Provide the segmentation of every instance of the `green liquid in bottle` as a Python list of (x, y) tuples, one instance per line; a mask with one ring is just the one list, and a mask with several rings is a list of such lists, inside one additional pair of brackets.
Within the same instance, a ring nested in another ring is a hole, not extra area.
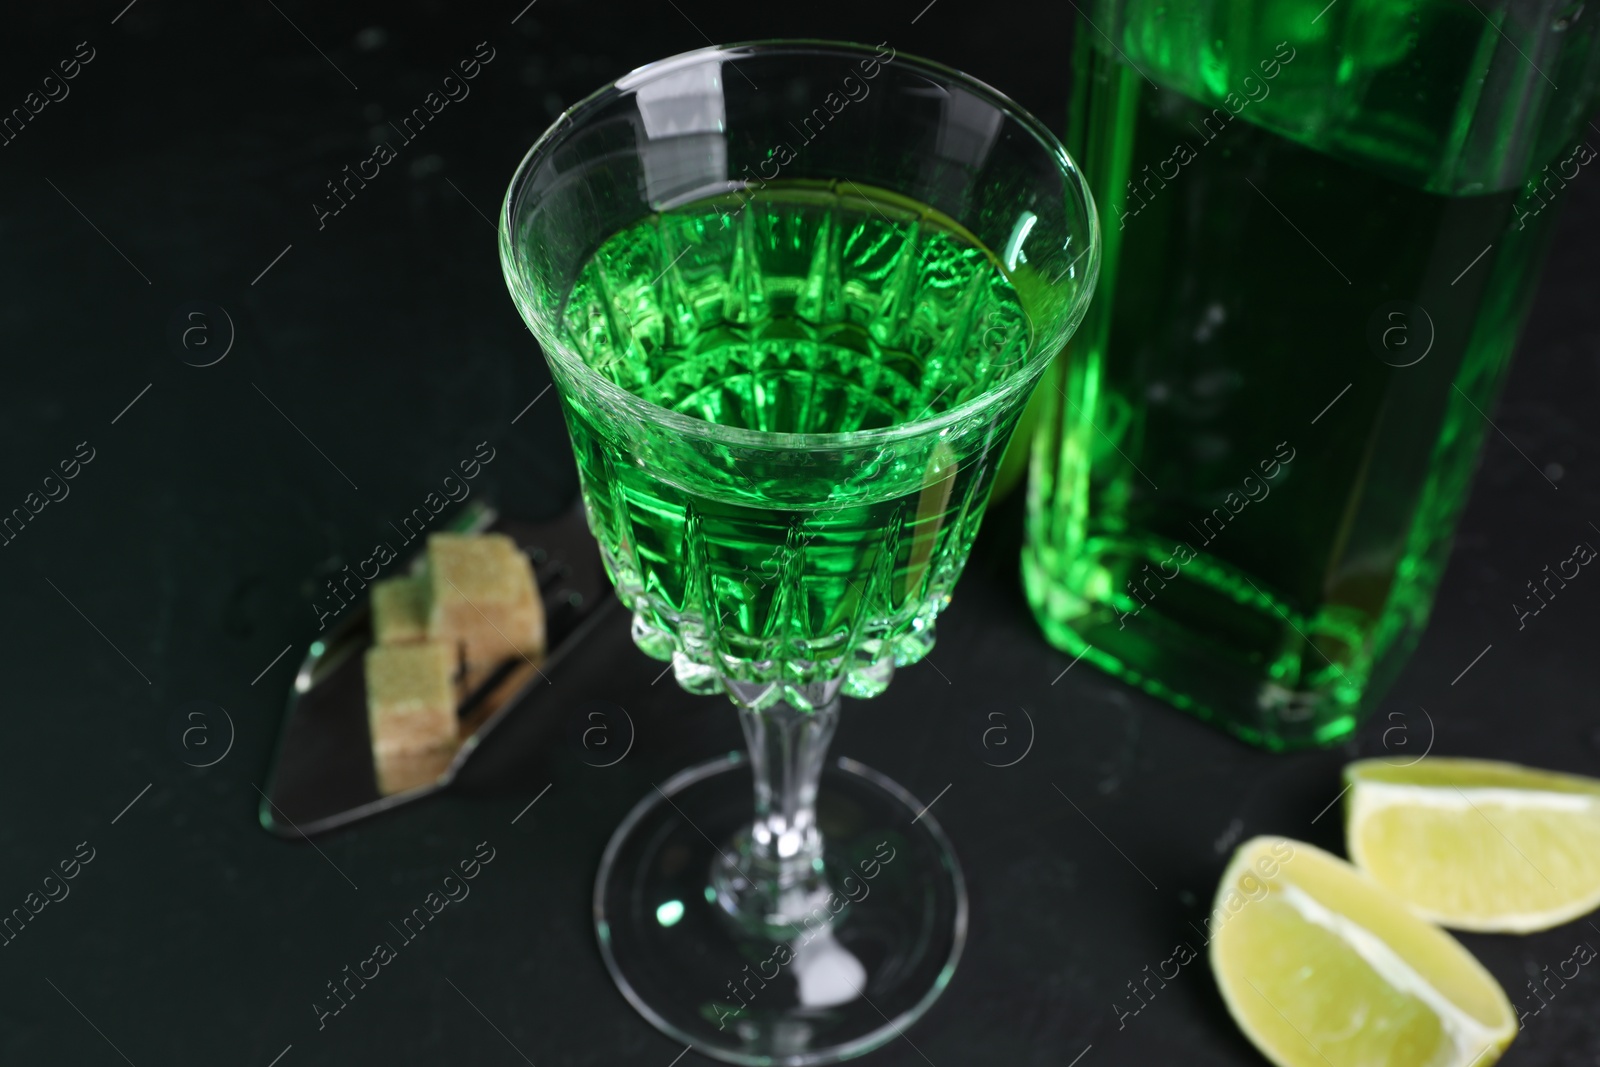
[[(749, 200), (742, 194), (700, 201), (659, 214), (609, 238), (584, 267), (563, 311), (563, 325), (572, 353), (615, 388), (696, 422), (793, 438), (703, 437), (638, 417), (590, 375), (558, 372), (590, 521), (619, 594), (635, 612), (634, 638), (647, 653), (675, 662), (679, 682), (699, 693), (735, 686), (741, 698), (758, 706), (783, 698), (802, 708), (823, 699), (823, 687), (842, 678), (847, 695), (870, 696), (886, 686), (894, 665), (918, 661), (932, 645), (932, 625), (970, 549), (1000, 456), (1026, 400), (1029, 330), (1019, 294), (993, 255), (953, 222), (918, 203), (858, 187), (773, 182)], [(883, 432), (966, 406), (947, 427), (886, 441)]]
[[(1471, 96), (1503, 90), (1515, 54), (1495, 55), (1498, 31), (1469, 5), (1344, 3), (1314, 22), (1320, 4), (1260, 3), (1166, 15), (1143, 3), (1102, 5), (1095, 22), (1118, 42), (1120, 54), (1091, 28), (1081, 26), (1072, 151), (1087, 161), (1107, 240), (1098, 298), (1042, 402), (1024, 579), (1036, 615), (1052, 642), (1254, 743), (1277, 749), (1333, 741), (1350, 733), (1424, 627), (1496, 392), (1507, 365), (1554, 211), (1538, 212), (1519, 186), (1559, 147), (1558, 122), (1527, 122), (1538, 107)], [(1539, 77), (1521, 61), (1518, 84)]]

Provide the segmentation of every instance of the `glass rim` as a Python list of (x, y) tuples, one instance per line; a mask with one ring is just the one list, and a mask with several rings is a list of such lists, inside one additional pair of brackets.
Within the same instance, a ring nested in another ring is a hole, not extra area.
[[(584, 387), (645, 422), (718, 444), (799, 451), (842, 451), (899, 443), (950, 428), (1032, 384), (1064, 346), (1044, 343), (1028, 355), (1022, 372), (941, 413), (878, 429), (822, 433), (771, 432), (723, 425), (678, 412), (623, 389), (557, 344), (549, 345), (536, 335), (542, 353)], [(502, 272), (510, 289), (519, 270), (512, 238), (518, 194), (537, 169), (588, 115), (651, 79), (719, 56), (796, 54), (855, 59), (879, 54), (877, 47), (848, 41), (813, 38), (768, 38), (709, 46), (676, 54), (636, 67), (572, 104), (537, 138), (516, 167), (502, 202), (497, 229)], [(896, 50), (892, 61), (971, 91), (1025, 130), (1053, 161), (1066, 184), (1068, 197), (1076, 194), (1084, 208), (1088, 245), (1083, 284), (1061, 316), (1065, 322), (1079, 323), (1094, 293), (1102, 250), (1098, 212), (1084, 174), (1058, 137), (1032, 112), (982, 80), (934, 60)]]

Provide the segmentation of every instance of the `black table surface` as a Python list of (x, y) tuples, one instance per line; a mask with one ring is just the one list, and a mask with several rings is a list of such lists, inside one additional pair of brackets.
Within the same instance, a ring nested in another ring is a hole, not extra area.
[[(0, 550), (6, 725), (0, 792), (0, 914), (24, 905), (62, 859), (94, 857), (0, 952), (0, 1064), (634, 1064), (665, 1067), (684, 1051), (631, 1011), (602, 968), (588, 917), (592, 877), (607, 836), (653, 781), (740, 743), (729, 705), (680, 693), (642, 653), (617, 654), (586, 691), (525, 709), (449, 793), (309, 843), (274, 839), (257, 826), (256, 809), (296, 660), (315, 636), (322, 580), (361, 559), (462, 460), (493, 450), (472, 492), (530, 519), (556, 512), (576, 496), (575, 472), (545, 367), (503, 288), (490, 221), (517, 160), (563, 107), (639, 63), (716, 41), (802, 35), (883, 42), (963, 68), (1009, 92), (1059, 130), (1065, 120), (1071, 5), (913, 0), (888, 4), (739, 5), (663, 0), (636, 5), (518, 0), (461, 11), (439, 2), (334, 6), (275, 0), (213, 6), (104, 0), (7, 13), (0, 111), (19, 105), (63, 59), (80, 58), (78, 76), (0, 152), (1, 509), (20, 505), (64, 459), (93, 455), (56, 500)], [(834, 748), (887, 773), (936, 806), (972, 888), (970, 947), (946, 995), (910, 1033), (862, 1061), (877, 1064), (1256, 1064), (1201, 961), (1188, 965), (1134, 1016), (1128, 986), (1195, 936), (1232, 843), (1255, 833), (1287, 834), (1339, 851), (1339, 767), (1352, 756), (1431, 750), (1600, 774), (1594, 619), (1600, 588), (1581, 581), (1520, 632), (1511, 604), (1525, 583), (1600, 525), (1600, 452), (1594, 432), (1600, 352), (1600, 179), (1587, 177), (1564, 193), (1564, 215), (1426, 638), (1357, 741), (1333, 751), (1274, 757), (1233, 740), (1062, 656), (1039, 637), (1017, 589), (1017, 501), (994, 512), (928, 664), (904, 671), (882, 699), (849, 705)], [(483, 841), (494, 856), (462, 899), (320, 1030), (313, 1001)], [(1526, 1023), (1505, 1064), (1600, 1063), (1600, 972), (1588, 967)], [(482, 41), (493, 52), (478, 78), (337, 215), (320, 220), (312, 204)], [(1533, 937), (1463, 937), (1524, 1010), (1539, 1007), (1525, 983), (1600, 931), (1584, 920)], [(621, 704), (637, 726), (637, 744), (616, 767), (590, 767), (560, 729), (531, 729), (586, 699)], [(986, 712), (1025, 709), (1037, 728), (1031, 752), (1010, 768), (988, 767), (973, 735)]]

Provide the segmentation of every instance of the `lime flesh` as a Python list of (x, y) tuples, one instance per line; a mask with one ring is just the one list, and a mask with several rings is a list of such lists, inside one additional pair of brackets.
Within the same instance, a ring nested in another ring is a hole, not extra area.
[(1406, 900), (1419, 915), (1446, 926), (1477, 931), (1524, 932), (1547, 929), (1600, 907), (1600, 781), (1536, 770), (1508, 763), (1462, 759), (1430, 758), (1396, 767), (1379, 760), (1360, 761), (1347, 766), (1346, 848), (1354, 863)]
[(1448, 934), (1415, 916), (1403, 901), (1349, 864), (1310, 845), (1282, 838), (1256, 838), (1240, 846), (1223, 877), (1208, 926), (1211, 964), (1230, 1013), (1249, 1039), (1274, 1063), (1286, 1067), (1485, 1067), (1497, 1059), (1516, 1032), (1516, 1020), (1501, 988), (1476, 960)]

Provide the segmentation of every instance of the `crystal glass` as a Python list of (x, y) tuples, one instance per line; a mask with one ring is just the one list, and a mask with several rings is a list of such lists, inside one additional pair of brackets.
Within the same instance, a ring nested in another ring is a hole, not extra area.
[(608, 844), (596, 882), (593, 911), (602, 955), (623, 993), (656, 1026), (704, 1054), (747, 1064), (835, 1062), (893, 1040), (934, 1001), (950, 979), (965, 940), (966, 896), (958, 863), (927, 802), (851, 760), (826, 758), (843, 698), (881, 693), (896, 669), (922, 660), (975, 536), (999, 460), (1035, 383), (1083, 316), (1098, 266), (1098, 229), (1091, 199), (1071, 158), (1039, 121), (975, 79), (888, 48), (817, 42), (770, 42), (699, 50), (641, 68), (567, 111), (527, 154), (510, 185), (500, 220), (500, 255), (511, 293), (546, 355), (572, 437), (588, 519), (641, 651), (665, 662), (690, 694), (726, 694), (737, 708), (750, 749), (680, 773), (645, 796)]

